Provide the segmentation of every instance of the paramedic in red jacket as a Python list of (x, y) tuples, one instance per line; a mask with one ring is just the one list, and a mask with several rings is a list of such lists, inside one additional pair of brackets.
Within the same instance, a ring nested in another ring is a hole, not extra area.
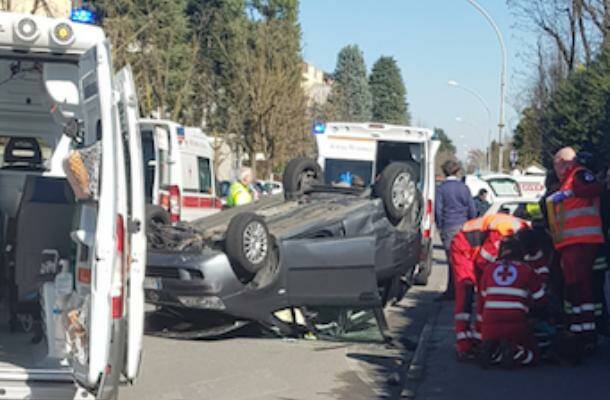
[(545, 294), (545, 286), (541, 277), (528, 265), (520, 261), (523, 254), (520, 243), (514, 237), (502, 242), (502, 257), (483, 271), (479, 287), (483, 306), (482, 338), (483, 344), (483, 352), (487, 364), (497, 362), (509, 367), (515, 365), (522, 366), (533, 365), (538, 361), (538, 350), (537, 343), (528, 323), (528, 316), (530, 308), (543, 301)]
[[(455, 306), (454, 313), (456, 337), (456, 351), (458, 359), (462, 360), (471, 356), (475, 345), (480, 339), (480, 329), (471, 330), (472, 308), (477, 281), (477, 273), (475, 269), (475, 263), (494, 262), (498, 252), (498, 248), (501, 238), (509, 236), (528, 226), (527, 222), (518, 218), (505, 214), (499, 213), (485, 216), (467, 221), (452, 241), (450, 254), (455, 278), (454, 284), (455, 290)], [(477, 321), (477, 328), (481, 321)]]
[(577, 163), (575, 151), (570, 147), (559, 150), (554, 158), (554, 168), (560, 180), (560, 189), (547, 198), (547, 209), (549, 224), (555, 247), (559, 254), (565, 283), (564, 296), (566, 316), (566, 348), (571, 355), (579, 358), (585, 347), (593, 344), (596, 340), (592, 283), (593, 265), (600, 246), (604, 241), (600, 211), (600, 197), (603, 187), (589, 170)]

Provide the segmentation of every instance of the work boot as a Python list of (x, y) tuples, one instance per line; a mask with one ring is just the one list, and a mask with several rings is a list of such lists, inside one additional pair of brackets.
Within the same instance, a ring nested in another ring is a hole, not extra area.
[(484, 341), (479, 347), (479, 361), (483, 369), (489, 369), (493, 365), (499, 363), (502, 355), (499, 349), (498, 343), (494, 341)]
[(501, 356), (500, 363), (501, 367), (505, 369), (509, 369), (509, 370), (514, 368), (514, 349), (512, 345), (505, 341), (500, 342), (500, 350)]
[(568, 362), (573, 365), (578, 365), (582, 364), (582, 361), (585, 350), (584, 344), (580, 336), (582, 336), (572, 333), (568, 332), (564, 334), (564, 335), (561, 341), (560, 355)]

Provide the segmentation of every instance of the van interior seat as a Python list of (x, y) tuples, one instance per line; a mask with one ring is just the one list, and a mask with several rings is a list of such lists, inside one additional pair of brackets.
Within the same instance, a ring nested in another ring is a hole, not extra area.
[(35, 138), (27, 137), (11, 137), (6, 145), (4, 153), (4, 163), (2, 169), (5, 170), (16, 170), (37, 171), (44, 169), (42, 153), (39, 142)]
[(33, 172), (27, 173), (19, 171), (9, 170), (0, 170), (0, 212), (6, 216), (6, 218), (15, 218), (22, 198), (27, 177), (31, 174), (39, 175)]
[(54, 249), (58, 251), (61, 258), (68, 258), (71, 254), (71, 243), (70, 234), (72, 230), (74, 213), (76, 209), (74, 195), (68, 182), (65, 178), (55, 178), (29, 175), (26, 180), (24, 192), (16, 219), (15, 264), (14, 276), (17, 293), (17, 301), (30, 301), (36, 298), (40, 284), (40, 268), (42, 260), (42, 250), (47, 249)]

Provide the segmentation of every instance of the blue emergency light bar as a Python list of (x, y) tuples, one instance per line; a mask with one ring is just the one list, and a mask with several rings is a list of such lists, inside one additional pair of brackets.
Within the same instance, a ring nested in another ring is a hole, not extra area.
[(97, 16), (95, 12), (86, 8), (76, 8), (71, 11), (70, 21), (87, 24), (96, 24), (97, 20)]
[(315, 122), (313, 128), (313, 133), (316, 134), (324, 134), (326, 129), (326, 124), (322, 122)]

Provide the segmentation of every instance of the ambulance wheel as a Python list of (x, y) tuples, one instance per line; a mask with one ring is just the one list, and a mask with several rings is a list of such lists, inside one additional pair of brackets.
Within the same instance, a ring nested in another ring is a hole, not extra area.
[(407, 218), (410, 226), (416, 224), (420, 212), (421, 198), (421, 194), (418, 190), (415, 177), (416, 175), (412, 167), (406, 163), (400, 162), (393, 162), (384, 169), (374, 187), (374, 195), (381, 199), (384, 204), (388, 218), (395, 226)]
[(314, 185), (322, 182), (322, 170), (316, 161), (310, 158), (300, 157), (290, 161), (285, 168), (283, 176), (283, 185), (285, 198), (288, 200), (293, 200), (308, 191)]
[(225, 248), (226, 253), (233, 266), (237, 269), (237, 273), (244, 282), (244, 276), (243, 272), (245, 272), (246, 280), (251, 280), (256, 273), (266, 266), (270, 259), (272, 243), (266, 223), (262, 217), (253, 213), (240, 213), (233, 217), (230, 222), (226, 231)]
[(158, 225), (168, 225), (171, 223), (169, 214), (166, 210), (159, 206), (153, 205), (146, 205), (146, 220), (149, 226), (153, 224)]

